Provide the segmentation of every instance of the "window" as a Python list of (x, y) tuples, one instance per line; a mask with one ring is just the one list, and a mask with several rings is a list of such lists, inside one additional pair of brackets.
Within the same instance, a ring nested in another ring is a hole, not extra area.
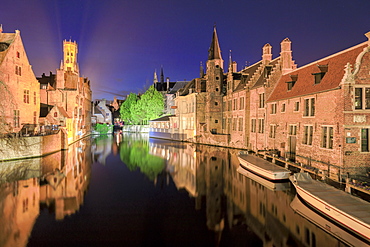
[(29, 98), (30, 94), (29, 96), (29, 90), (24, 90), (24, 103), (29, 103)]
[(234, 99), (233, 108), (233, 110), (236, 110), (237, 108), (237, 99)]
[(259, 108), (264, 108), (265, 102), (265, 97), (264, 93), (260, 93), (262, 94), (259, 94)]
[(364, 88), (355, 88), (355, 109), (358, 110), (366, 109), (370, 109), (370, 87), (366, 87)]
[(300, 102), (298, 100), (296, 103), (295, 101), (294, 107), (294, 111), (299, 111)]
[(276, 114), (277, 105), (278, 104), (275, 103), (271, 104), (270, 114), (271, 113), (272, 114)]
[(308, 98), (310, 99), (305, 99), (304, 117), (305, 116), (315, 116), (315, 98)]
[(238, 119), (234, 118), (231, 120), (233, 121), (232, 126), (233, 124), (232, 129), (232, 130), (236, 130), (237, 120)]
[(304, 126), (304, 134), (302, 143), (308, 145), (312, 145), (313, 128), (313, 126)]
[(56, 112), (54, 112), (54, 117), (58, 117), (58, 113)]
[(218, 123), (218, 120), (215, 120), (215, 123)]
[(258, 119), (258, 133), (264, 133), (264, 119)]
[(276, 130), (277, 126), (274, 124), (272, 125), (270, 125), (270, 130), (269, 137), (271, 138), (275, 138), (276, 134)]
[(286, 110), (286, 105), (284, 102), (281, 107), (281, 112), (285, 112)]
[(238, 129), (239, 131), (243, 131), (243, 118), (241, 117), (239, 118)]
[(295, 125), (289, 125), (289, 135), (296, 135), (297, 133), (297, 126)]
[(36, 92), (34, 92), (34, 93), (34, 104), (35, 106), (37, 101)]
[(228, 111), (231, 111), (232, 107), (232, 103), (230, 99), (228, 102)]
[(333, 149), (333, 127), (323, 126), (322, 129), (322, 136), (321, 147), (331, 149)]
[(226, 120), (224, 117), (222, 120), (222, 129), (225, 129), (226, 127)]
[(16, 55), (17, 56), (15, 57), (20, 58), (20, 54), (17, 50)]
[(20, 127), (20, 111), (18, 110), (14, 110), (13, 113), (14, 113), (13, 120), (14, 127), (16, 128)]
[(38, 112), (34, 111), (33, 116), (33, 124), (36, 124), (37, 117), (37, 113)]
[(219, 105), (218, 104), (218, 102), (215, 102), (215, 106)]
[(240, 104), (239, 108), (240, 110), (244, 109), (244, 97), (241, 97), (240, 100)]
[(370, 151), (369, 148), (369, 129), (365, 128), (363, 129), (361, 129), (361, 152), (368, 152)]
[(256, 132), (256, 119), (251, 119), (251, 132), (254, 133)]

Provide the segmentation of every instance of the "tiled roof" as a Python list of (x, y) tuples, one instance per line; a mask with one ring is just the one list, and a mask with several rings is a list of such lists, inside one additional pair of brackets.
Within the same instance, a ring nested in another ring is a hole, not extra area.
[(240, 82), (237, 87), (236, 87), (234, 91), (237, 91), (244, 90), (244, 87), (254, 74), (260, 66), (262, 62), (263, 61), (260, 61), (256, 63), (250, 66), (249, 66), (241, 71), (241, 75)]
[[(275, 101), (295, 97), (312, 94), (335, 88), (339, 86), (344, 74), (345, 65), (348, 63), (354, 65), (357, 57), (362, 50), (367, 46), (367, 42), (363, 43), (345, 50), (311, 63), (282, 76), (267, 101)], [(314, 73), (320, 73), (319, 65), (327, 65), (328, 70), (319, 84), (315, 84)], [(293, 81), (291, 76), (297, 76), (297, 79), (292, 89), (288, 91), (287, 82)]]

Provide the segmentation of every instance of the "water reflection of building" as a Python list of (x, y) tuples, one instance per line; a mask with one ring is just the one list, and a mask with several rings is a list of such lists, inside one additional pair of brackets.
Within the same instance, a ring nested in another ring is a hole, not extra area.
[(40, 187), (40, 202), (43, 207), (47, 207), (51, 211), (55, 212), (55, 216), (58, 220), (63, 219), (66, 215), (70, 215), (76, 212), (83, 203), (84, 195), (87, 189), (91, 175), (91, 171), (90, 167), (91, 163), (91, 156), (89, 139), (84, 139), (74, 144), (74, 148), (70, 148), (68, 151), (64, 153), (64, 163), (60, 163), (60, 166), (55, 168), (53, 171), (43, 174), (43, 183)]
[(277, 186), (264, 187), (260, 181), (255, 180), (237, 172), (239, 164), (236, 154), (239, 150), (192, 144), (175, 143), (167, 141), (150, 142), (150, 152), (167, 160), (167, 169), (178, 189), (186, 189), (191, 197), (195, 197), (195, 207), (198, 211), (205, 206), (207, 220), (206, 224), (209, 229), (215, 232), (216, 242), (220, 241), (226, 228), (231, 230), (244, 226), (246, 238), (252, 235), (264, 246), (344, 246), (340, 239), (335, 238), (310, 221), (297, 214), (290, 206), (294, 193), (289, 183)]
[(39, 187), (38, 178), (41, 173), (40, 164), (42, 159), (32, 159), (28, 160), (15, 161), (7, 162), (3, 162), (0, 167), (0, 246), (26, 246), (28, 239), (39, 213)]

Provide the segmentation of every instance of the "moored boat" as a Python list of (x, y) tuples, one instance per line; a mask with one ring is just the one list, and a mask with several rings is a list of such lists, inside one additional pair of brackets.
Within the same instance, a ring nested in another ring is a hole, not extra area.
[(290, 177), (290, 181), (292, 182), (296, 189), (298, 196), (302, 198), (307, 204), (320, 213), (338, 223), (367, 242), (370, 242), (370, 203), (324, 183), (313, 179), (311, 177), (308, 173), (295, 173)]
[(284, 168), (263, 159), (257, 156), (243, 153), (244, 152), (240, 152), (238, 156), (239, 162), (240, 162), (240, 166), (253, 172), (267, 179), (275, 181), (289, 179), (291, 172), (290, 170)]
[(305, 205), (296, 195), (290, 204), (290, 205), (293, 210), (304, 218), (311, 222), (340, 241), (344, 243), (349, 246), (358, 247), (362, 247), (369, 246), (370, 242), (366, 242), (362, 239), (360, 239), (353, 234), (341, 227), (337, 224), (335, 222), (331, 221), (317, 213), (313, 210)]

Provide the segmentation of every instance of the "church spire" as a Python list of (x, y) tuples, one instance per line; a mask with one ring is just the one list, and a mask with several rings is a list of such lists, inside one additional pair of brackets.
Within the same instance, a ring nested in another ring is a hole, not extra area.
[(216, 28), (215, 24), (214, 26), (213, 35), (211, 44), (209, 50), (208, 60), (219, 59), (221, 59), (222, 60), (220, 47), (219, 44)]
[(164, 79), (163, 66), (161, 66), (160, 82), (163, 83), (164, 83)]

